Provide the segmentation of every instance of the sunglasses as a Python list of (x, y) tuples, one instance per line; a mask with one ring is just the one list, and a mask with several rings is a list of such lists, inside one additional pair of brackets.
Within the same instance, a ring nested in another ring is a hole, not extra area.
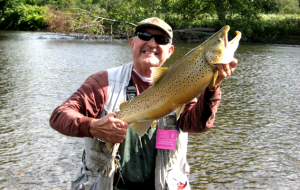
[(148, 41), (154, 37), (156, 43), (161, 45), (165, 45), (169, 43), (170, 43), (171, 40), (168, 38), (162, 35), (153, 35), (152, 33), (143, 31), (141, 32), (136, 32), (136, 34), (141, 40)]

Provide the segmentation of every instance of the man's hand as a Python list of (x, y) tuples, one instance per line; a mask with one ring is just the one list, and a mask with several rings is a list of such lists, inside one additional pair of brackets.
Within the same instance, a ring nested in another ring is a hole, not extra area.
[(215, 90), (221, 83), (223, 79), (231, 75), (234, 71), (238, 62), (238, 60), (237, 59), (233, 59), (233, 61), (228, 64), (217, 64), (218, 73), (218, 77), (217, 78), (214, 87), (213, 84), (213, 79), (208, 86), (208, 89), (211, 90)]
[(92, 137), (99, 137), (103, 140), (107, 142), (116, 143), (122, 143), (126, 136), (127, 129), (129, 125), (125, 122), (121, 120), (115, 118), (113, 117), (117, 114), (113, 113), (110, 113), (100, 119), (94, 119), (91, 121), (89, 131)]

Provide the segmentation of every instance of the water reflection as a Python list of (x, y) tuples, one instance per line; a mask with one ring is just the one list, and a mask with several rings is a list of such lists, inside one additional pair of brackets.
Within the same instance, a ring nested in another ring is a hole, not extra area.
[[(77, 89), (88, 76), (100, 70), (118, 66), (131, 61), (131, 51), (127, 42), (121, 41), (112, 42), (69, 40), (62, 37), (40, 32), (0, 32), (0, 155), (0, 189), (68, 189), (70, 181), (79, 164), (83, 147), (82, 139), (63, 136), (50, 128), (48, 122), (49, 117), (53, 109), (60, 104)], [(190, 178), (193, 189), (296, 189), (300, 187), (299, 175), (300, 155), (299, 146), (300, 108), (299, 87), (300, 77), (298, 73), (300, 65), (300, 46), (256, 45), (241, 45), (237, 52), (236, 56), (239, 60), (239, 64), (233, 76), (225, 80), (222, 85), (223, 97), (218, 112), (214, 128), (206, 133), (189, 136), (189, 151), (188, 159), (191, 166)], [(165, 65), (169, 66), (198, 44), (175, 44), (175, 53)]]

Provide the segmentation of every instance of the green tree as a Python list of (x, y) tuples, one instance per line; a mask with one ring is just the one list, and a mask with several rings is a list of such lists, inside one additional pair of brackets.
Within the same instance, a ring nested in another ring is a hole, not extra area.
[(215, 10), (218, 16), (219, 21), (221, 25), (224, 24), (226, 17), (230, 17), (238, 15), (243, 18), (248, 19), (252, 19), (257, 18), (258, 14), (260, 13), (264, 13), (277, 12), (278, 10), (275, 0), (253, 0), (251, 1), (247, 0), (215, 0), (212, 2), (215, 8)]
[(44, 16), (43, 16), (46, 11), (46, 8), (35, 5), (25, 5), (21, 3), (21, 4), (11, 8), (6, 8), (6, 9), (1, 18), (0, 23), (0, 29), (22, 30), (35, 30), (43, 28), (45, 28), (46, 24), (46, 21)]
[(298, 13), (299, 15), (300, 11), (300, 0), (276, 0), (276, 2), (278, 6), (280, 13), (290, 13), (288, 14), (294, 13)]
[(21, 0), (0, 0), (0, 18), (1, 18), (7, 8), (11, 8), (17, 6), (20, 2), (21, 4)]

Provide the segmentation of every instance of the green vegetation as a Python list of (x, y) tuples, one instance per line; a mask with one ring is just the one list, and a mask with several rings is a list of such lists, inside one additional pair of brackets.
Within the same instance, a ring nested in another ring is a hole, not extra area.
[[(242, 41), (247, 42), (265, 42), (280, 41), (285, 40), (284, 42), (288, 43), (287, 39), (292, 39), (297, 41), (297, 43), (300, 43), (300, 15), (294, 14), (260, 14), (254, 19), (248, 19), (237, 16), (231, 18), (227, 18), (224, 23), (224, 24), (232, 26), (229, 34), (230, 38), (235, 36), (235, 31), (237, 30), (242, 32)], [(198, 19), (191, 23), (191, 28), (195, 28), (200, 26), (203, 27), (217, 28), (219, 20), (214, 15), (205, 19)]]
[(44, 14), (45, 14), (47, 10), (45, 7), (41, 7), (36, 5), (27, 5), (21, 4), (11, 8), (7, 8), (2, 16), (0, 21), (0, 25), (1, 29), (23, 30), (38, 30), (41, 28), (45, 28), (46, 26), (46, 20)]
[(27, 30), (36, 30), (48, 28), (50, 31), (68, 33), (81, 33), (93, 35), (110, 35), (128, 37), (133, 34), (134, 26), (142, 19), (154, 16), (164, 19), (175, 29), (207, 27), (214, 28), (219, 28), (228, 23), (232, 28), (230, 36), (233, 36), (236, 29), (243, 33), (243, 41), (266, 42), (276, 39), (278, 40), (286, 38), (291, 39), (299, 39), (300, 33), (300, 0), (212, 0), (155, 0), (151, 1), (145, 0), (0, 0), (0, 29)]

